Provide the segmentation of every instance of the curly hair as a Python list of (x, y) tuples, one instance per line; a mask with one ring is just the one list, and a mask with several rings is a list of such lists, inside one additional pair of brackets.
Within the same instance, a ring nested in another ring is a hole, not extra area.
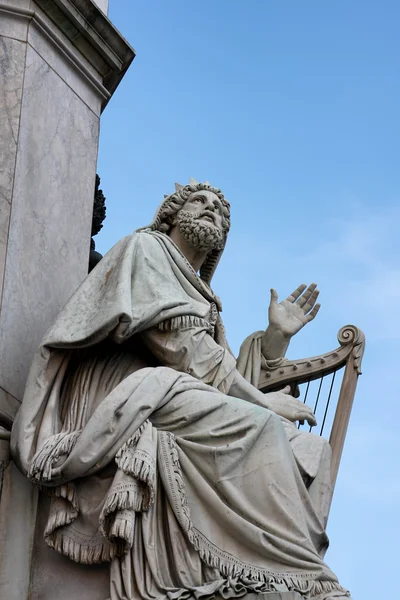
[(154, 230), (160, 231), (162, 233), (168, 233), (174, 224), (174, 217), (181, 209), (191, 194), (203, 190), (210, 191), (216, 195), (221, 200), (222, 206), (222, 211), (223, 223), (222, 227), (225, 238), (230, 228), (230, 204), (225, 198), (221, 190), (205, 183), (197, 183), (195, 184), (189, 184), (167, 197), (158, 214), (153, 225)]

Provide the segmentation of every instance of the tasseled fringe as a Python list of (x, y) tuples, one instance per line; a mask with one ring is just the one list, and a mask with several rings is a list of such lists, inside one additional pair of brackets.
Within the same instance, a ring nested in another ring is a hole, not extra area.
[(110, 529), (109, 534), (109, 539), (114, 542), (119, 542), (122, 546), (122, 540), (126, 541), (123, 552), (126, 554), (133, 545), (134, 537), (134, 522), (121, 518), (117, 516), (114, 521)]
[(42, 447), (34, 456), (31, 463), (28, 477), (36, 482), (51, 481), (53, 467), (56, 462), (61, 456), (69, 454), (76, 443), (81, 431), (70, 432), (62, 432), (51, 436), (47, 439)]
[(48, 496), (62, 498), (66, 500), (71, 503), (74, 508), (78, 510), (78, 504), (75, 484), (73, 482), (69, 482), (60, 486), (54, 487), (50, 487), (42, 485), (39, 486), (40, 491), (45, 492)]
[(148, 463), (145, 458), (137, 457), (127, 454), (116, 461), (118, 466), (124, 473), (145, 484), (143, 491), (140, 507), (134, 510), (143, 511), (147, 511), (154, 501), (155, 487), (155, 479), (156, 474), (154, 465)]
[(350, 593), (341, 586), (338, 582), (332, 581), (324, 581), (312, 579), (313, 575), (309, 573), (301, 574), (302, 573), (273, 574), (248, 565), (231, 560), (215, 551), (212, 547), (208, 546), (207, 541), (200, 536), (193, 527), (187, 532), (189, 540), (198, 552), (202, 561), (209, 566), (217, 569), (224, 577), (238, 579), (246, 584), (246, 580), (251, 580), (262, 584), (262, 592), (276, 591), (276, 585), (285, 585), (289, 591), (295, 591), (301, 593), (302, 595), (307, 594), (306, 598), (311, 598), (320, 594), (338, 591), (342, 593), (344, 597), (350, 597)]
[(111, 561), (114, 557), (122, 555), (126, 552), (125, 543), (116, 539), (114, 543), (110, 543), (104, 538), (104, 542), (92, 545), (83, 545), (57, 531), (52, 534), (45, 537), (46, 543), (55, 550), (65, 555), (75, 562), (83, 564), (93, 564)]
[[(124, 473), (145, 484), (140, 502), (139, 495), (137, 499), (138, 505), (134, 510), (139, 511), (144, 511), (148, 509), (154, 501), (156, 472), (156, 467), (152, 460), (147, 453), (137, 450), (137, 445), (141, 435), (150, 422), (146, 420), (130, 439), (124, 444), (116, 454), (115, 461), (117, 465)], [(118, 494), (123, 492), (116, 492)]]
[[(120, 510), (131, 510), (136, 512), (140, 512), (149, 508), (149, 498), (145, 498), (145, 495), (149, 497), (149, 493), (145, 487), (145, 485), (142, 493), (134, 489), (130, 489), (122, 491), (117, 491), (108, 495), (100, 519), (100, 523), (102, 520), (102, 516), (107, 517), (107, 516)], [(144, 503), (146, 503), (146, 508), (142, 507)]]
[(141, 511), (142, 509), (144, 495), (136, 490), (131, 488), (126, 490), (116, 491), (108, 496), (99, 518), (99, 529), (102, 535), (112, 541), (124, 540), (125, 544), (125, 551), (126, 553), (133, 543), (135, 516), (135, 511)]
[(147, 483), (150, 474), (153, 470), (151, 465), (144, 459), (140, 457), (135, 456), (135, 451), (132, 449), (128, 449), (130, 450), (124, 453), (115, 460), (119, 468), (124, 471), (125, 474), (130, 475), (139, 480)]
[(204, 327), (208, 330), (213, 329), (209, 322), (202, 318), (191, 315), (185, 315), (176, 317), (163, 321), (156, 326), (162, 331), (171, 331), (173, 330), (189, 328), (194, 326), (199, 327)]
[(276, 591), (272, 584), (285, 584), (290, 591), (296, 591), (311, 598), (316, 595), (339, 590), (346, 597), (350, 597), (349, 592), (340, 586), (338, 582), (332, 581), (322, 581), (313, 579), (313, 574), (309, 573), (284, 574), (278, 575), (246, 564), (234, 559), (221, 550), (214, 546), (193, 526), (187, 501), (185, 486), (182, 474), (175, 438), (171, 433), (165, 432), (169, 454), (173, 465), (173, 473), (176, 481), (182, 509), (181, 522), (184, 526), (185, 532), (190, 542), (199, 554), (202, 561), (210, 567), (218, 569), (221, 574), (228, 578), (237, 578), (241, 580), (249, 579), (264, 584), (263, 591)]
[(78, 515), (78, 510), (71, 508), (66, 509), (57, 511), (53, 513), (50, 513), (47, 523), (45, 531), (45, 536), (51, 536), (54, 531), (59, 528), (68, 525), (76, 519)]

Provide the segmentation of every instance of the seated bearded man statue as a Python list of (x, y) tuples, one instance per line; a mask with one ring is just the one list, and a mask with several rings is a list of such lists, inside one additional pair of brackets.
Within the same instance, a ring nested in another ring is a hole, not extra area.
[(209, 285), (226, 241), (230, 223), (229, 205), (219, 189), (192, 181), (164, 199), (150, 225), (121, 240), (107, 253), (68, 302), (48, 332), (34, 358), (22, 405), (12, 432), (12, 454), (19, 468), (52, 496), (45, 534), (46, 544), (75, 561), (88, 564), (110, 561), (110, 600), (155, 600), (245, 596), (249, 593), (296, 592), (304, 599), (324, 600), (349, 597), (322, 558), (328, 544), (325, 528), (329, 482), (329, 446), (322, 438), (297, 431), (296, 421), (316, 422), (309, 408), (285, 392), (263, 394), (256, 388), (262, 356), (271, 361), (284, 354), (290, 337), (317, 314), (315, 286), (301, 286), (280, 305), (273, 290), (267, 331), (254, 334), (243, 344), (238, 363), (229, 349), (220, 315), (221, 303)]

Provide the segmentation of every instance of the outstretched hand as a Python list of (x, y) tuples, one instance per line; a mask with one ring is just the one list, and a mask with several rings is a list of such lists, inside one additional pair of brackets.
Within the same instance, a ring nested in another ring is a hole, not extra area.
[(305, 325), (314, 319), (320, 308), (320, 304), (315, 302), (320, 294), (316, 284), (312, 283), (308, 288), (305, 284), (301, 284), (297, 289), (282, 302), (278, 303), (278, 295), (275, 289), (271, 289), (271, 299), (269, 309), (269, 326), (275, 330), (279, 331), (286, 338), (290, 338), (298, 332)]

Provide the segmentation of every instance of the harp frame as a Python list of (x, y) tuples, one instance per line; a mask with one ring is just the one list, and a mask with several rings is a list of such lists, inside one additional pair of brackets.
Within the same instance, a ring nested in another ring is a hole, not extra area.
[(335, 487), (355, 394), (358, 378), (361, 373), (361, 364), (365, 347), (365, 337), (363, 332), (354, 325), (345, 325), (339, 331), (337, 337), (340, 346), (333, 351), (309, 358), (294, 360), (282, 359), (272, 364), (263, 359), (258, 389), (264, 393), (278, 390), (287, 385), (291, 385), (293, 395), (298, 385), (310, 382), (334, 373), (344, 368), (344, 373), (340, 388), (333, 422), (329, 438), (329, 442), (332, 449), (331, 478), (332, 483), (331, 502)]

